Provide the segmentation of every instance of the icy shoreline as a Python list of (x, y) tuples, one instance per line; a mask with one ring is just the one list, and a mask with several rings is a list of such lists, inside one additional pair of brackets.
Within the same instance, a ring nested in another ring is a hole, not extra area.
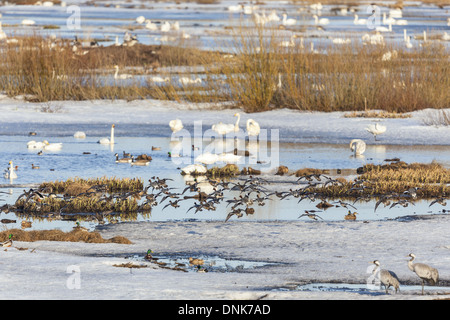
[[(413, 220), (408, 222), (388, 221), (298, 222), (214, 222), (186, 221), (125, 223), (99, 228), (104, 238), (120, 235), (126, 236), (132, 241), (132, 245), (68, 243), (44, 241), (30, 243), (16, 242), (15, 247), (29, 248), (21, 251), (14, 248), (0, 251), (1, 260), (0, 271), (3, 287), (1, 297), (11, 299), (165, 299), (173, 300), (222, 299), (257, 299), (262, 298), (270, 300), (307, 299), (438, 299), (450, 296), (450, 291), (433, 291), (431, 287), (426, 287), (427, 295), (421, 296), (419, 290), (405, 290), (395, 294), (383, 295), (378, 290), (376, 295), (354, 292), (313, 292), (292, 290), (299, 284), (314, 282), (366, 283), (369, 276), (367, 269), (375, 258), (380, 260), (384, 267), (396, 272), (403, 285), (419, 284), (419, 278), (407, 268), (406, 256), (413, 251), (420, 261), (432, 265), (438, 269), (440, 274), (440, 286), (450, 285), (450, 238), (448, 234), (450, 219), (447, 215), (437, 216), (423, 220)], [(153, 249), (155, 257), (166, 255), (179, 256), (217, 255), (224, 258), (272, 262), (277, 264), (245, 272), (207, 273), (185, 272), (162, 269), (153, 264), (141, 269), (118, 268), (111, 265), (130, 262), (126, 257), (132, 255), (144, 256), (147, 249)], [(66, 273), (67, 267), (77, 265), (80, 272), (79, 289), (69, 289), (66, 283), (72, 274)]]

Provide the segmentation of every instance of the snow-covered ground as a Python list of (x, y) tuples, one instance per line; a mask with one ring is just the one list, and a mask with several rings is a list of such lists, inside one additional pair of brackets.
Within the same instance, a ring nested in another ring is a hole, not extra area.
[[(450, 289), (426, 290), (429, 294), (422, 296), (417, 288), (410, 290), (407, 285), (419, 284), (419, 278), (407, 268), (407, 255), (414, 251), (418, 261), (430, 264), (439, 270), (442, 286), (450, 285), (450, 218), (446, 215), (431, 215), (421, 218), (416, 214), (412, 220), (354, 221), (231, 221), (227, 222), (205, 221), (130, 222), (106, 226), (99, 229), (105, 239), (119, 234), (131, 240), (133, 244), (94, 244), (41, 241), (32, 243), (15, 242), (13, 248), (0, 249), (0, 298), (5, 299), (257, 299), (428, 299), (444, 298), (443, 292), (450, 293)], [(57, 112), (49, 113), (41, 112), (41, 105), (3, 97), (0, 100), (0, 129), (14, 123), (56, 123), (81, 124), (100, 123), (166, 125), (172, 118), (180, 118), (189, 128), (195, 121), (202, 120), (204, 126), (226, 119), (233, 121), (234, 110), (210, 110), (206, 104), (199, 106), (150, 100), (136, 101), (51, 102)], [(351, 136), (374, 140), (364, 128), (375, 119), (345, 118), (342, 113), (307, 113), (290, 110), (276, 110), (252, 115), (242, 114), (244, 118), (252, 117), (260, 123), (262, 128), (280, 129), (280, 139), (297, 141), (306, 135), (316, 143), (346, 143)], [(183, 272), (165, 269), (144, 260), (129, 260), (133, 256), (143, 257), (148, 249), (153, 249), (155, 257), (176, 257), (217, 256), (227, 259), (276, 263), (255, 269), (245, 269), (241, 272)], [(411, 118), (382, 120), (389, 130), (383, 135), (383, 144), (450, 144), (450, 128), (422, 125), (423, 112), (416, 112)], [(402, 282), (401, 293), (385, 295), (380, 291), (303, 291), (294, 289), (299, 284), (337, 282), (365, 285), (370, 275), (366, 270), (376, 258), (384, 267), (396, 272)], [(149, 265), (139, 269), (119, 268), (112, 265), (130, 262)]]

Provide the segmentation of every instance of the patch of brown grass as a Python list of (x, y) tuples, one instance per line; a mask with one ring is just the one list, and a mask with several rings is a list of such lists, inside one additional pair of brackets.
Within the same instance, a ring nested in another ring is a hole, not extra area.
[(11, 233), (13, 241), (18, 241), (31, 242), (44, 240), (51, 241), (83, 242), (90, 243), (107, 243), (130, 244), (133, 242), (122, 236), (116, 236), (110, 239), (105, 239), (97, 232), (91, 232), (80, 230), (75, 230), (68, 232), (64, 232), (60, 230), (38, 230), (26, 231), (18, 229), (11, 229), (0, 232), (0, 241), (6, 241)]

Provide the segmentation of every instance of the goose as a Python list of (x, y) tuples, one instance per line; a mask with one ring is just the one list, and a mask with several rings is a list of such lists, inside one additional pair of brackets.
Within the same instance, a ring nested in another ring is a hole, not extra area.
[(61, 150), (63, 145), (61, 144), (63, 143), (50, 143), (46, 140), (43, 140), (44, 144), (45, 144), (43, 149), (47, 151), (52, 151)]
[(206, 174), (207, 172), (207, 168), (204, 166), (200, 164), (191, 164), (181, 169), (182, 174), (188, 175), (197, 174)]
[(313, 17), (315, 20), (315, 24), (318, 25), (328, 25), (330, 22), (330, 20), (326, 18), (321, 18), (319, 19), (317, 15), (313, 15)]
[(416, 273), (419, 278), (421, 278), (422, 282), (422, 296), (424, 293), (424, 287), (425, 281), (430, 282), (432, 286), (437, 284), (439, 280), (439, 275), (438, 270), (425, 264), (421, 263), (413, 263), (416, 257), (413, 253), (411, 253), (407, 256), (412, 258), (408, 261), (408, 268), (415, 273)]
[(119, 74), (119, 66), (117, 65), (114, 66), (115, 70), (114, 79), (128, 79), (133, 77), (132, 75), (128, 74), (120, 74), (119, 76), (118, 72)]
[(179, 119), (174, 119), (176, 120), (171, 120), (169, 123), (169, 125), (173, 133), (175, 133), (183, 129), (183, 125), (181, 120)]
[(287, 19), (287, 14), (283, 13), (285, 14), (282, 14), (283, 18), (282, 20), (282, 24), (285, 26), (291, 25), (295, 25), (297, 22), (297, 20), (292, 18)]
[(247, 134), (250, 136), (258, 136), (260, 133), (260, 126), (256, 121), (252, 119), (248, 119), (246, 123)]
[(116, 125), (112, 124), (111, 129), (111, 135), (110, 139), (106, 138), (103, 138), (98, 141), (98, 143), (103, 144), (114, 144), (114, 130), (115, 126)]
[(129, 163), (133, 166), (146, 166), (150, 164), (150, 160), (142, 159), (135, 159), (137, 160), (132, 159), (134, 160)]
[(382, 134), (386, 132), (386, 127), (378, 124), (378, 123), (374, 124), (370, 124), (366, 129), (368, 132), (374, 135), (375, 141), (377, 141), (376, 136)]
[(74, 133), (74, 138), (80, 139), (84, 139), (86, 138), (86, 134), (85, 133), (81, 131), (78, 131)]
[(125, 158), (123, 158), (119, 159), (119, 155), (117, 152), (115, 155), (116, 159), (115, 162), (118, 163), (131, 163), (133, 161), (133, 157)]
[(239, 130), (240, 113), (235, 113), (234, 116), (238, 117), (236, 122), (233, 126), (233, 124), (225, 124), (221, 122), (218, 123), (213, 125), (212, 128), (214, 131), (221, 135), (227, 135), (225, 134), (235, 131), (233, 132), (238, 132)]
[(9, 163), (10, 167), (8, 168), (4, 174), (4, 178), (7, 179), (13, 179), (17, 178), (17, 175), (14, 170), (13, 162), (11, 161), (9, 161)]
[(367, 19), (359, 19), (357, 14), (355, 14), (354, 17), (354, 24), (357, 25), (363, 25), (367, 24)]
[(352, 139), (350, 143), (350, 147), (351, 151), (353, 151), (355, 156), (360, 155), (362, 155), (365, 151), (366, 147), (366, 143), (362, 140), (360, 139)]

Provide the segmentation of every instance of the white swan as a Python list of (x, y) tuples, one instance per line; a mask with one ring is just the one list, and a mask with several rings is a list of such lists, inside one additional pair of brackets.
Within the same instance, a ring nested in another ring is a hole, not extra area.
[(144, 16), (140, 16), (136, 18), (136, 22), (139, 24), (143, 24), (145, 21), (146, 20)]
[(151, 76), (149, 80), (155, 83), (171, 82), (169, 81), (171, 80), (167, 77), (164, 78), (159, 76)]
[(106, 138), (103, 138), (98, 141), (98, 143), (103, 144), (114, 144), (114, 130), (115, 126), (116, 125), (112, 124), (111, 129), (111, 135), (110, 139)]
[(201, 78), (192, 79), (187, 77), (181, 77), (178, 81), (184, 85), (200, 83), (202, 83), (202, 82)]
[(156, 24), (152, 22), (150, 21), (152, 20), (146, 20), (146, 23), (145, 28), (150, 30), (152, 31), (156, 31), (158, 29)]
[(34, 25), (35, 23), (35, 21), (33, 20), (27, 19), (23, 19), (25, 20), (22, 20), (21, 24), (24, 25)]
[(413, 46), (411, 42), (410, 41), (411, 37), (409, 35), (406, 39), (406, 40), (405, 44), (406, 48), (411, 49)]
[(330, 22), (330, 20), (326, 18), (321, 18), (319, 19), (317, 15), (313, 15), (313, 17), (315, 20), (315, 24), (318, 25), (328, 25)]
[(212, 130), (213, 130), (219, 134), (222, 135), (227, 135), (225, 134), (235, 131), (233, 132), (238, 132), (239, 130), (240, 113), (235, 113), (234, 116), (238, 117), (236, 122), (233, 126), (233, 124), (225, 124), (221, 122), (218, 123), (212, 126)]
[(367, 24), (367, 19), (359, 19), (357, 14), (355, 14), (354, 17), (354, 24), (359, 25), (363, 25)]
[(62, 148), (62, 143), (50, 143), (46, 140), (43, 140), (44, 144), (45, 144), (43, 149), (47, 151), (52, 151), (61, 150)]
[(379, 32), (392, 32), (392, 23), (389, 23), (388, 27), (380, 26), (376, 27), (376, 29), (375, 30)]
[(132, 78), (132, 75), (128, 74), (120, 74), (120, 75), (118, 74), (119, 70), (119, 67), (120, 66), (116, 65), (114, 67), (116, 71), (115, 70), (114, 79), (127, 79)]
[(450, 41), (450, 35), (446, 32), (444, 32), (444, 34), (441, 39), (445, 41)]
[(382, 134), (386, 132), (386, 127), (378, 124), (378, 123), (374, 124), (370, 124), (366, 129), (368, 132), (374, 135), (375, 141), (378, 139), (376, 139), (377, 135), (378, 135)]
[(3, 40), (7, 38), (7, 37), (6, 33), (2, 30), (2, 26), (0, 21), (0, 40)]
[(4, 174), (4, 178), (9, 179), (13, 179), (17, 178), (17, 175), (14, 170), (13, 162), (11, 161), (9, 161), (10, 167), (7, 169), (6, 170)]
[(351, 43), (351, 39), (337, 38), (335, 38), (331, 41), (335, 44), (347, 44)]
[(171, 27), (169, 22), (167, 21), (165, 21), (161, 26), (161, 32), (169, 32)]
[(248, 119), (246, 124), (247, 132), (249, 136), (258, 136), (260, 132), (260, 127), (258, 123), (252, 119)]
[(293, 34), (288, 42), (286, 39), (285, 41), (281, 41), (278, 45), (278, 46), (283, 47), (294, 47), (295, 45), (294, 39), (297, 37), (295, 34)]
[(223, 153), (218, 156), (219, 160), (217, 161), (222, 162), (224, 162), (228, 164), (231, 163), (236, 163), (240, 161), (242, 157), (243, 156), (236, 155), (233, 153)]
[(44, 148), (45, 144), (44, 142), (39, 142), (32, 140), (27, 143), (27, 148), (30, 149), (40, 149)]
[(186, 175), (197, 174), (206, 174), (207, 172), (207, 168), (204, 166), (200, 164), (191, 164), (181, 169), (182, 173)]
[(74, 138), (81, 139), (82, 139), (86, 138), (86, 134), (85, 133), (81, 131), (78, 131), (74, 133)]
[(205, 153), (200, 155), (196, 157), (194, 161), (197, 162), (199, 162), (206, 165), (210, 164), (214, 164), (216, 162), (220, 161), (220, 159), (219, 155), (207, 152)]
[(351, 151), (353, 151), (355, 156), (361, 155), (365, 152), (366, 148), (366, 144), (363, 140), (359, 139), (352, 139), (350, 143), (350, 147)]
[(175, 133), (183, 129), (183, 125), (181, 120), (179, 119), (174, 119), (176, 120), (171, 120), (169, 123), (169, 125), (173, 133)]
[(297, 22), (297, 20), (292, 18), (287, 19), (287, 14), (283, 13), (285, 14), (282, 14), (283, 18), (282, 20), (282, 24), (285, 26), (290, 25), (295, 25)]

